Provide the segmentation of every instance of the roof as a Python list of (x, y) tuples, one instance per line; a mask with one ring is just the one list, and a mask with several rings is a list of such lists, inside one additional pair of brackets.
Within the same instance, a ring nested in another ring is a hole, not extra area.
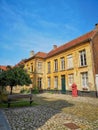
[(0, 69), (5, 70), (3, 71), (7, 70), (7, 67), (5, 66), (1, 66), (0, 64)]
[(39, 52), (35, 54), (35, 57), (44, 58), (47, 56), (47, 53), (41, 52)]
[(94, 35), (95, 33), (94, 29), (93, 31), (91, 31), (73, 40), (67, 43), (63, 44), (63, 45), (56, 48), (52, 50), (47, 54), (46, 58), (48, 58), (62, 52), (71, 48), (72, 47), (73, 47), (79, 44), (91, 39)]
[(30, 60), (34, 58), (40, 58), (44, 59), (47, 55), (47, 53), (43, 52), (37, 52), (36, 54), (29, 58), (25, 60), (25, 62)]
[(14, 66), (17, 67), (21, 65), (25, 65), (24, 64), (26, 60), (27, 59), (24, 59), (22, 60)]

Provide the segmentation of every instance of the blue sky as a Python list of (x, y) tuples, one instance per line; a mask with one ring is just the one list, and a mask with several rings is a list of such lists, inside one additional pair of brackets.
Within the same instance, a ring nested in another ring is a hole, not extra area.
[(35, 50), (35, 53), (39, 51), (48, 52), (52, 49), (53, 45), (55, 44), (59, 46), (77, 37), (90, 31), (95, 28), (95, 24), (98, 23), (98, 0), (0, 0), (0, 65), (13, 65), (17, 64), (20, 60), (27, 58), (29, 58), (29, 54), (31, 50)]

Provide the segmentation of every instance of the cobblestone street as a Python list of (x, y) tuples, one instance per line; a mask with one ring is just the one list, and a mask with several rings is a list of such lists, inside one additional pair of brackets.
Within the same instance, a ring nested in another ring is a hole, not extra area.
[(8, 120), (11, 127), (11, 130), (71, 130), (71, 127), (67, 125), (69, 124), (77, 126), (77, 127), (73, 129), (82, 130), (98, 130), (98, 98), (80, 97), (73, 97), (69, 95), (56, 94), (44, 93), (43, 94), (35, 95), (33, 97), (35, 102), (39, 104), (36, 106), (30, 107), (14, 108), (4, 109), (4, 112)]

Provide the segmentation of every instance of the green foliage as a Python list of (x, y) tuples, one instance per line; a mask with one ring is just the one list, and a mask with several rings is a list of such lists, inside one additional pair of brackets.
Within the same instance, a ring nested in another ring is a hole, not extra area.
[(39, 92), (39, 91), (38, 87), (34, 87), (32, 91), (33, 94), (38, 94)]
[(13, 67), (15, 68), (11, 68), (6, 71), (1, 72), (0, 75), (0, 86), (6, 87), (4, 86), (10, 86), (11, 88), (11, 95), (12, 93), (13, 86), (21, 85), (19, 86), (28, 85), (32, 83), (32, 82), (29, 76), (23, 68), (19, 67)]
[(5, 93), (1, 93), (3, 94), (0, 94), (0, 103), (4, 103), (7, 102), (7, 95), (9, 94)]
[[(21, 101), (19, 102), (15, 103), (17, 102), (13, 103), (12, 103), (10, 107), (12, 108), (19, 107), (26, 107), (39, 105), (37, 103), (33, 102), (32, 102), (31, 106), (28, 100), (28, 102), (26, 101)], [(0, 103), (0, 108), (7, 108), (8, 106), (8, 104), (6, 103)]]
[(29, 93), (30, 93), (30, 89), (24, 89), (24, 88), (20, 90), (20, 93), (26, 93), (24, 94)]

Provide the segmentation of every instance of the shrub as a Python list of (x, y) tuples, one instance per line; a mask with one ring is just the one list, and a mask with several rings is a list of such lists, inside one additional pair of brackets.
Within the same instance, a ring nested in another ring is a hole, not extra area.
[(26, 93), (24, 94), (29, 93), (30, 93), (30, 89), (24, 89), (24, 88), (20, 90), (20, 93)]

